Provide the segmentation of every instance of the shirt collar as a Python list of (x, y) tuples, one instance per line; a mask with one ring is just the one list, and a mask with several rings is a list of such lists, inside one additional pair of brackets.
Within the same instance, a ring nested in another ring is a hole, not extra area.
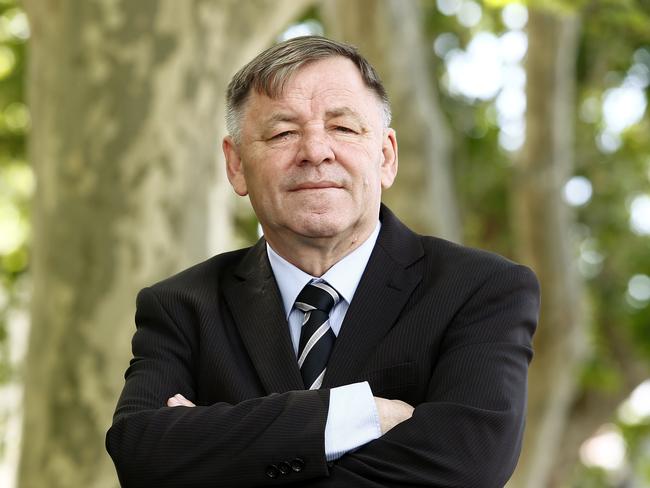
[(304, 286), (312, 280), (322, 280), (326, 281), (335, 288), (343, 300), (350, 304), (369, 259), (379, 234), (381, 224), (379, 220), (374, 230), (368, 238), (356, 249), (335, 264), (320, 278), (311, 276), (287, 261), (274, 251), (270, 245), (266, 242), (266, 249), (270, 264), (281, 294), (286, 316), (288, 317), (294, 305), (296, 298)]

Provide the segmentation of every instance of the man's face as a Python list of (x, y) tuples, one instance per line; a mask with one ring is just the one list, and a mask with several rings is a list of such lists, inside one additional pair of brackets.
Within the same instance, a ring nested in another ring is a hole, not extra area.
[(377, 96), (365, 86), (356, 66), (344, 57), (333, 57), (307, 64), (297, 71), (285, 86), (282, 94), (277, 100), (256, 92), (251, 92), (243, 110), (240, 142), (236, 145), (228, 136), (223, 144), (229, 179), (235, 191), (242, 196), (248, 194), (268, 241), (277, 250), (283, 241), (313, 243), (331, 241), (352, 245), (368, 236), (376, 224), (382, 189), (391, 186), (397, 170), (396, 138), (393, 130), (384, 128), (382, 106)]

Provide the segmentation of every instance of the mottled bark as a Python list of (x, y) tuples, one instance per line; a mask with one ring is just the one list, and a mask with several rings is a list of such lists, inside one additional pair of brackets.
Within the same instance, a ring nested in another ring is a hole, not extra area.
[(536, 353), (530, 372), (528, 417), (524, 446), (520, 462), (509, 487), (541, 488), (551, 486), (552, 469), (556, 464), (577, 390), (580, 368), (586, 352), (585, 319), (581, 281), (576, 269), (575, 248), (572, 238), (570, 212), (562, 198), (562, 188), (573, 169), (575, 86), (575, 71), (579, 26), (576, 15), (561, 14), (530, 8), (528, 28), (529, 44), (526, 63), (527, 77), (527, 92), (526, 139), (515, 168), (516, 176), (513, 189), (514, 223), (517, 233), (521, 261), (533, 267), (540, 279), (542, 290), (542, 306), (539, 327), (534, 344)]
[(418, 2), (397, 0), (324, 0), (322, 6), (326, 34), (357, 46), (377, 69), (388, 90), (393, 109), (393, 126), (397, 131), (399, 147), (399, 173), (394, 187), (385, 194), (384, 201), (412, 227), (424, 233), (432, 233), (456, 241), (461, 240), (461, 228), (452, 171), (451, 154), (451, 135), (440, 106), (432, 68), (433, 54), (423, 36), (421, 22), (422, 16)]
[(31, 26), (28, 92), (33, 125), (28, 149), (37, 177), (34, 217), (32, 330), (26, 366), (24, 436), (20, 474), (21, 487), (114, 487), (118, 483), (102, 442), (123, 383), (122, 374), (130, 356), (129, 343), (133, 330), (134, 297), (139, 288), (229, 245), (231, 230), (229, 204), (231, 192), (223, 175), (220, 152), (225, 85), (232, 72), (255, 52), (269, 44), (285, 24), (301, 12), (310, 1), (285, 1), (117, 0), (32, 0), (24, 2)]

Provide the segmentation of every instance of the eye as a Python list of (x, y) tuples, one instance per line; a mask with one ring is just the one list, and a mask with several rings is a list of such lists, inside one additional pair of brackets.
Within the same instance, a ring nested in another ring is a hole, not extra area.
[(336, 126), (334, 129), (338, 132), (350, 134), (355, 134), (358, 133), (354, 130), (348, 127), (344, 126)]
[(291, 136), (295, 134), (295, 131), (284, 131), (270, 137), (269, 141), (270, 140), (281, 140), (286, 139)]

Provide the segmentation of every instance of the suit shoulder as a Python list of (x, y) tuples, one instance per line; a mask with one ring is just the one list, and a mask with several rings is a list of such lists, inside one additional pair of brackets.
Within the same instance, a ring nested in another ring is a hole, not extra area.
[(531, 269), (494, 252), (462, 245), (440, 238), (428, 236), (421, 236), (426, 262), (435, 263), (436, 267), (451, 272), (464, 274), (469, 273), (473, 274), (477, 280), (494, 275), (511, 274), (519, 275), (523, 279), (537, 281), (535, 274)]

